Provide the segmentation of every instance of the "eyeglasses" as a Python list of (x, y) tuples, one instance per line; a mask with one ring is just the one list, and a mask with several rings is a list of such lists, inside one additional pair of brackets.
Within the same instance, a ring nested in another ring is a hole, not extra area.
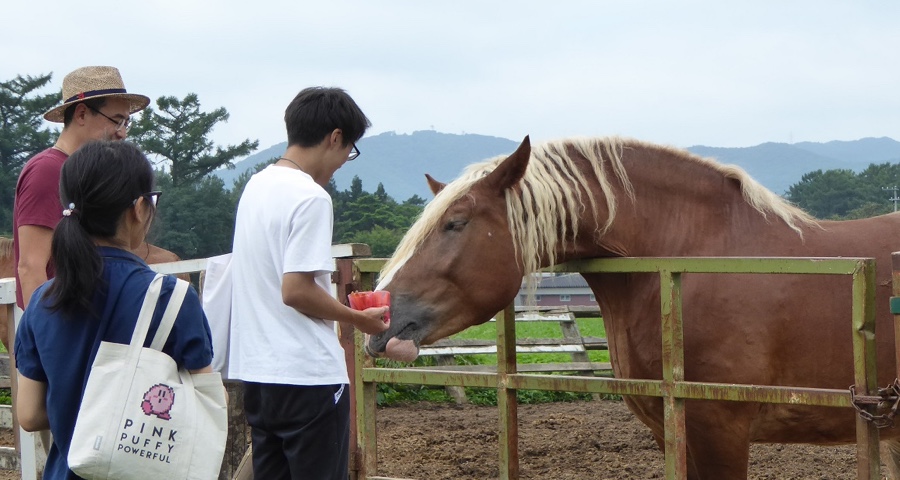
[(360, 155), (360, 152), (354, 142), (352, 149), (348, 156), (347, 161), (351, 161), (355, 159)]
[(101, 112), (97, 109), (85, 103), (85, 106), (92, 111), (104, 117), (117, 126), (115, 131), (127, 131), (130, 127), (131, 121), (130, 116), (120, 120), (114, 119)]
[(152, 191), (147, 193), (143, 194), (137, 199), (133, 200), (133, 205), (137, 205), (136, 204), (139, 198), (146, 198), (151, 205), (155, 208), (158, 204), (160, 196), (161, 198), (162, 192), (160, 191)]

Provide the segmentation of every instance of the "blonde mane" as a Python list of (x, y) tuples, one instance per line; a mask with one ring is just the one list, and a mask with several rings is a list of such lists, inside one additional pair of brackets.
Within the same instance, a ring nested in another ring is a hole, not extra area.
[(5, 258), (14, 256), (13, 243), (13, 239), (8, 237), (4, 237), (0, 236), (0, 258)]
[[(527, 290), (534, 291), (534, 276), (529, 274), (539, 271), (542, 257), (555, 264), (558, 244), (578, 232), (579, 219), (588, 209), (599, 227), (595, 234), (598, 240), (611, 225), (617, 213), (617, 200), (611, 183), (618, 182), (633, 201), (633, 189), (622, 163), (622, 152), (625, 147), (663, 148), (683, 160), (700, 163), (739, 183), (744, 200), (763, 216), (774, 215), (802, 236), (801, 226), (817, 224), (813, 218), (765, 188), (737, 166), (721, 164), (680, 150), (617, 137), (602, 138), (577, 138), (549, 142), (532, 148), (530, 161), (518, 188), (506, 191), (507, 217), (516, 250), (523, 263)], [(459, 178), (448, 184), (427, 206), (401, 241), (392, 257), (383, 268), (379, 289), (387, 284), (392, 276), (414, 253), (437, 226), (444, 212), (455, 202), (467, 194), (473, 184), (491, 172), (506, 156), (500, 156), (483, 162), (470, 165)], [(590, 180), (598, 182), (608, 211), (606, 219), (600, 223), (597, 200), (588, 194), (586, 205), (582, 192), (591, 192)], [(589, 161), (591, 178), (587, 177), (569, 152), (574, 151)], [(546, 228), (533, 228), (534, 225), (546, 225)]]

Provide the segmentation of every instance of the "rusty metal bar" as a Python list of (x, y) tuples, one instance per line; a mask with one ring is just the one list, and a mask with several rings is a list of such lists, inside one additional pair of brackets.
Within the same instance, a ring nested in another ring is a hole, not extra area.
[[(729, 401), (805, 405), (841, 408), (853, 408), (848, 391), (841, 389), (820, 389), (801, 387), (766, 386), (697, 382), (681, 382), (675, 386), (674, 393), (676, 397), (687, 399), (705, 399)], [(518, 389), (563, 391), (585, 393), (652, 396), (663, 397), (662, 382), (655, 380), (643, 380), (533, 374), (519, 374), (508, 379), (511, 385)]]
[(468, 387), (496, 388), (499, 384), (499, 374), (480, 372), (450, 372), (441, 370), (421, 369), (391, 368), (380, 367), (378, 368), (367, 368), (363, 369), (361, 377), (364, 382), (413, 384), (418, 385), (426, 385), (447, 386), (452, 385)]
[(510, 480), (519, 480), (518, 427), (517, 391), (509, 385), (508, 376), (517, 374), (515, 319), (514, 307), (510, 304), (499, 316), (497, 324), (497, 389), (498, 409), (500, 413), (499, 426), (499, 475), (501, 479)]
[(764, 274), (805, 274), (850, 275), (857, 271), (860, 263), (870, 259), (856, 258), (832, 258), (754, 257), (626, 257), (568, 261), (546, 269), (546, 271), (559, 272), (594, 273), (598, 272), (613, 273), (656, 273), (663, 270), (682, 273), (741, 273)]
[[(867, 395), (877, 395), (877, 386), (875, 340), (875, 261), (870, 259), (862, 262), (852, 276), (852, 316), (855, 386), (856, 392), (863, 392)], [(857, 429), (857, 475), (859, 479), (880, 480), (879, 432), (875, 424), (857, 415), (856, 419)]]
[(675, 396), (675, 386), (684, 380), (684, 346), (682, 316), (681, 285), (681, 274), (660, 270), (662, 333), (662, 388), (664, 407), (665, 470), (667, 479), (687, 480), (686, 448), (686, 432), (684, 399)]
[[(377, 384), (370, 382), (361, 382), (357, 389), (357, 418), (362, 418), (358, 434), (361, 439), (359, 443), (360, 447), (360, 454), (363, 460), (359, 464), (359, 475), (364, 478), (377, 473), (377, 439), (376, 418), (377, 396)], [(356, 351), (357, 357), (358, 372), (374, 368), (374, 361), (366, 356), (363, 348), (358, 347)], [(356, 331), (357, 346), (364, 345), (363, 333)], [(364, 362), (364, 366), (360, 365)]]

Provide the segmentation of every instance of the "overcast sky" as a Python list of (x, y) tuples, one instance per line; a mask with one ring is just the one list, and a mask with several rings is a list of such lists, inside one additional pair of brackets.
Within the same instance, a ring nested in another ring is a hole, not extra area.
[(528, 133), (536, 141), (579, 135), (620, 135), (683, 147), (698, 145), (741, 147), (767, 142), (829, 141), (887, 136), (900, 140), (900, 2), (829, 0), (728, 2), (716, 1), (466, 1), (288, 1), (250, 0), (204, 1), (182, 0), (103, 1), (24, 0), (4, 2), (0, 44), (0, 81), (10, 80), (18, 74), (53, 73), (52, 89), (58, 90), (66, 73), (85, 64), (118, 66), (130, 91), (151, 97), (197, 93), (204, 111), (225, 106), (232, 118), (214, 130), (213, 140), (223, 144), (258, 138), (261, 149), (285, 140), (283, 110), (300, 89), (314, 85), (345, 87), (373, 122), (368, 136), (391, 130), (401, 134), (430, 129), (451, 133), (475, 133), (519, 140)]

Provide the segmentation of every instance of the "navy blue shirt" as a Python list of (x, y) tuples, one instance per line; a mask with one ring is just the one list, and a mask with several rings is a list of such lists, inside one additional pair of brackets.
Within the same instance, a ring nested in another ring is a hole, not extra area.
[[(100, 316), (88, 314), (72, 316), (47, 309), (48, 301), (42, 297), (51, 280), (36, 289), (17, 330), (14, 350), (18, 372), (28, 378), (48, 384), (46, 404), (53, 440), (44, 471), (44, 479), (79, 479), (68, 467), (66, 460), (79, 408), (92, 364), (102, 341), (126, 344), (130, 341), (145, 294), (155, 274), (140, 258), (124, 250), (106, 247), (97, 247), (103, 261), (102, 281), (109, 286), (95, 293), (93, 300), (94, 311)], [(174, 359), (179, 366), (191, 370), (201, 369), (211, 364), (213, 354), (210, 329), (196, 291), (191, 287), (186, 296), (163, 351)], [(175, 277), (164, 278), (160, 298), (144, 346), (149, 347), (174, 287)]]

